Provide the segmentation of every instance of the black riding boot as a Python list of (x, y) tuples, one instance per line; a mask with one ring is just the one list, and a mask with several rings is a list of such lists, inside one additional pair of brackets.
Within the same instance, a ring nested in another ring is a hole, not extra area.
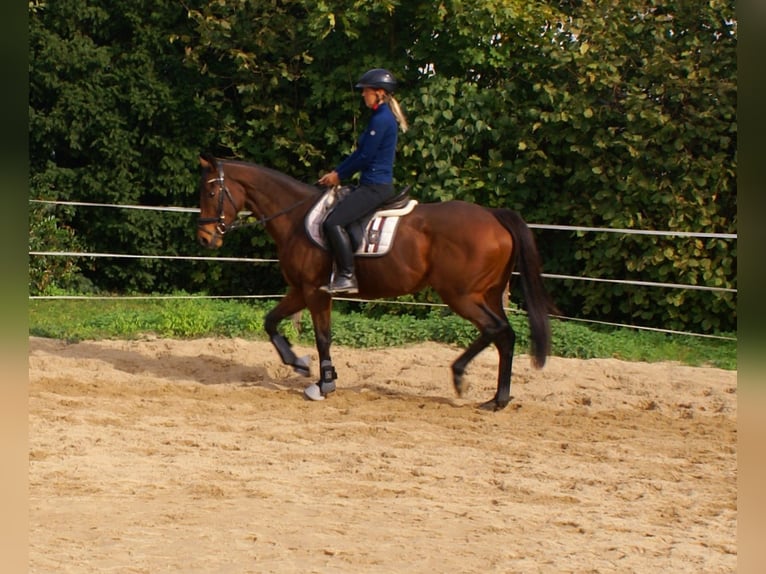
[(331, 283), (321, 289), (330, 293), (358, 293), (357, 283), (354, 273), (354, 255), (352, 249), (351, 242), (347, 232), (342, 226), (330, 226), (324, 229), (326, 237), (330, 245), (335, 259), (336, 269)]

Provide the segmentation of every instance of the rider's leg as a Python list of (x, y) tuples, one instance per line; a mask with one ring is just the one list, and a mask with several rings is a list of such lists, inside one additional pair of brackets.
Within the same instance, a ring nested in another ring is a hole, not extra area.
[(374, 210), (383, 202), (393, 195), (393, 185), (386, 184), (382, 185), (360, 185), (353, 189), (333, 210), (324, 222), (323, 227), (337, 266), (336, 279), (323, 289), (332, 292), (340, 292), (353, 293), (357, 292), (357, 285), (354, 273), (354, 259), (353, 252), (346, 228), (349, 224), (360, 219)]
[(332, 282), (328, 285), (321, 288), (331, 293), (354, 293), (358, 292), (357, 282), (354, 273), (354, 255), (352, 250), (351, 241), (345, 228), (340, 225), (325, 225), (324, 229), (326, 238), (330, 244), (336, 265), (336, 270)]

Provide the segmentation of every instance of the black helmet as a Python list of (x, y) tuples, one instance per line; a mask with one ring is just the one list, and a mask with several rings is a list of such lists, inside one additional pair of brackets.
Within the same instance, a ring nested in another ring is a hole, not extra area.
[(389, 93), (393, 93), (397, 84), (396, 80), (392, 74), (388, 70), (380, 68), (376, 68), (368, 71), (361, 76), (355, 87), (360, 88), (370, 87), (371, 88), (380, 88)]

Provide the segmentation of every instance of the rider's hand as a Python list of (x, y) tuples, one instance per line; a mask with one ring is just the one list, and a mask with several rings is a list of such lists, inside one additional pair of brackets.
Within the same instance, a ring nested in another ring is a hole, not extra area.
[(336, 171), (331, 171), (320, 178), (317, 183), (320, 185), (328, 187), (335, 186), (340, 184), (340, 179)]

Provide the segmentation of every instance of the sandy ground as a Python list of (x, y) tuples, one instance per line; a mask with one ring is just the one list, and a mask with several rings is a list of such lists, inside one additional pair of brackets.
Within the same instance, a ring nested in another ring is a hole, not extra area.
[[(236, 339), (109, 341), (73, 343), (31, 337), (29, 349), (29, 443), (30, 573), (299, 573), (688, 572), (735, 572), (737, 563), (737, 373), (715, 369), (601, 360), (551, 359), (543, 371), (533, 370), (526, 355), (516, 357), (511, 406), (496, 414), (475, 408), (495, 393), (496, 353), (487, 350), (469, 366), (467, 397), (454, 397), (448, 367), (460, 351), (437, 343), (371, 351), (334, 347), (339, 391), (323, 402), (304, 401), (301, 391), (308, 381), (282, 366), (270, 344)], [(315, 351), (301, 347), (298, 354), (310, 354), (316, 366)]]

